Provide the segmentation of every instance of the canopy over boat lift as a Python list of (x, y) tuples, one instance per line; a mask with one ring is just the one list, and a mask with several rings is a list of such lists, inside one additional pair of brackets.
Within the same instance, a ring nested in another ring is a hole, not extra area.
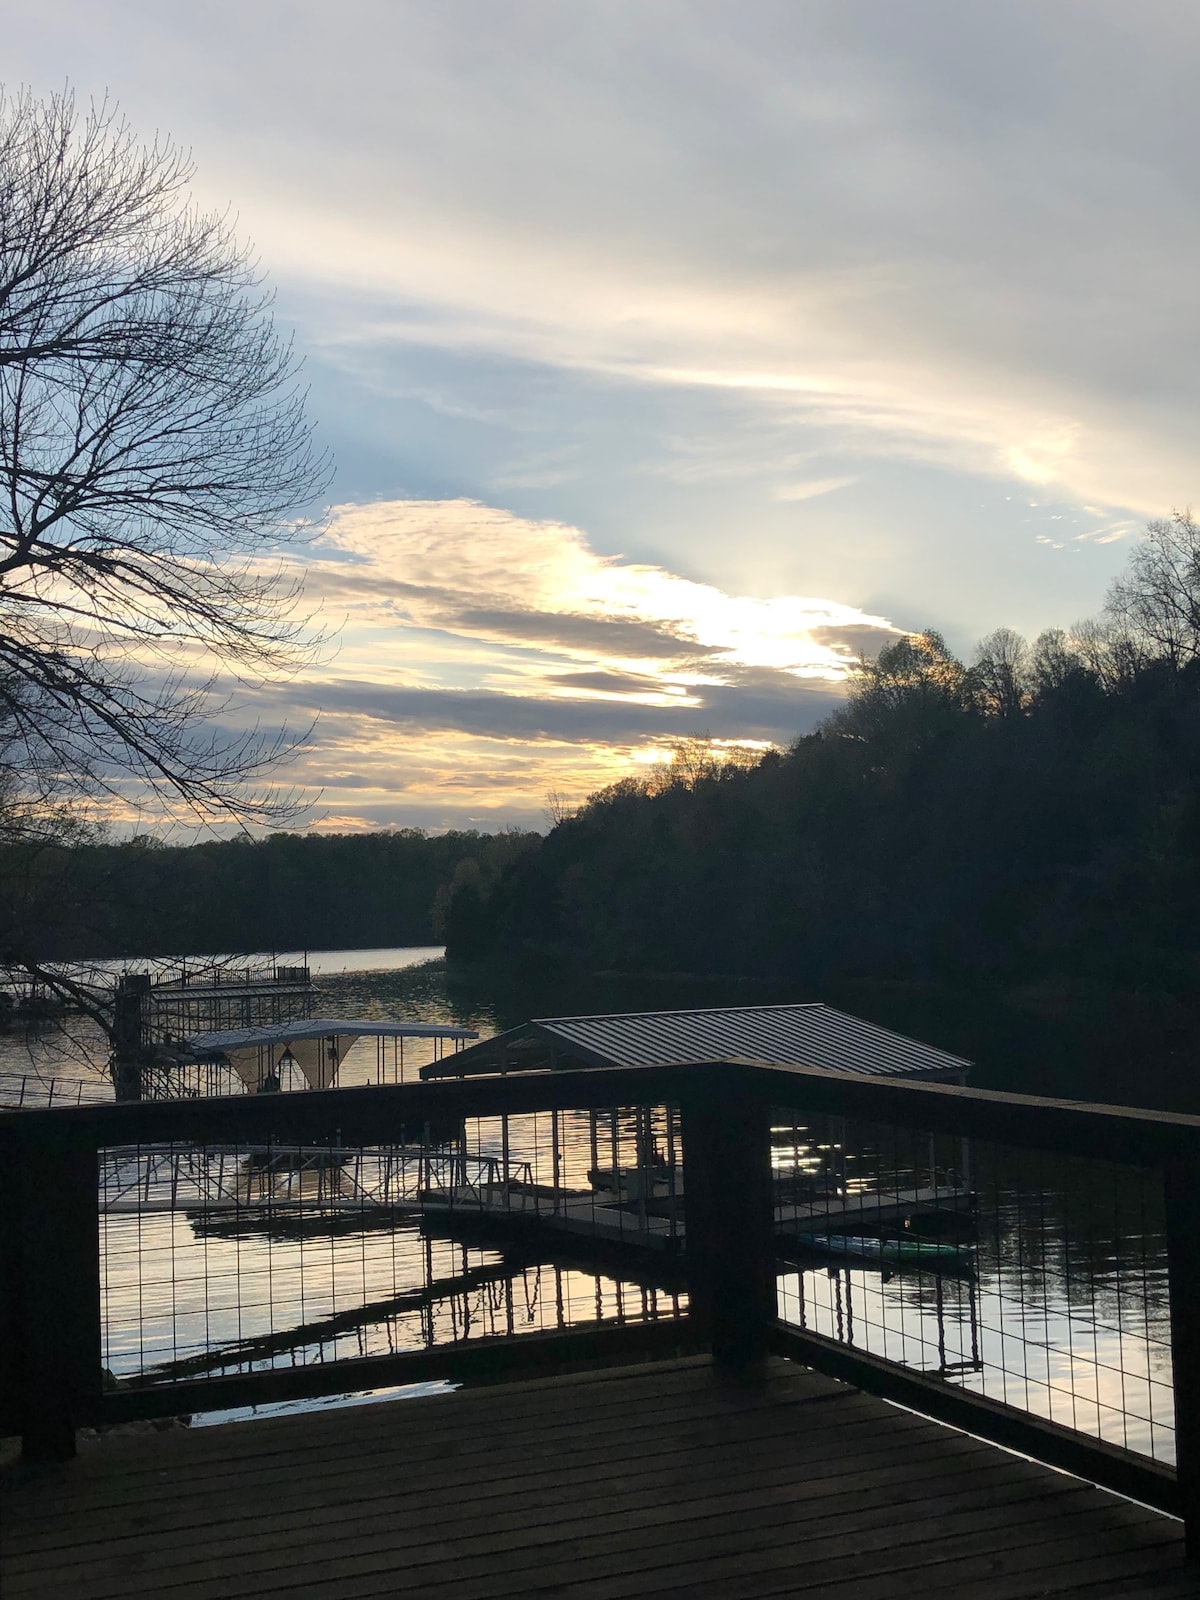
[[(966, 1059), (820, 1003), (805, 1003), (534, 1019), (421, 1068), (423, 1079), (443, 1079), (490, 1073), (685, 1064), (742, 1057), (782, 1065), (811, 1066), (878, 1078), (910, 1079), (964, 1085), (972, 1064)], [(776, 1223), (781, 1232), (812, 1235), (816, 1231), (903, 1223), (915, 1213), (963, 1214), (972, 1208), (969, 1145), (960, 1141), (955, 1169), (940, 1161), (931, 1135), (924, 1176), (855, 1193), (845, 1169), (846, 1127), (839, 1123), (830, 1133), (831, 1170), (821, 1193), (808, 1193), (799, 1181), (776, 1191)], [(568, 1222), (571, 1205), (583, 1204), (589, 1229), (597, 1227), (596, 1192), (605, 1192), (617, 1209), (635, 1208), (643, 1243), (655, 1243), (655, 1228), (676, 1240), (683, 1230), (673, 1206), (683, 1195), (683, 1172), (676, 1169), (672, 1112), (666, 1108), (668, 1152), (661, 1151), (646, 1111), (639, 1111), (632, 1162), (621, 1153), (616, 1113), (589, 1112), (591, 1195), (563, 1194), (555, 1203)], [(467, 1185), (459, 1193), (429, 1197), (429, 1203), (513, 1211), (513, 1195), (477, 1194)], [(554, 1191), (560, 1190), (560, 1114), (551, 1113)], [(669, 1224), (654, 1216), (654, 1203), (666, 1195), (671, 1209)], [(503, 1163), (510, 1157), (507, 1118), (500, 1119)], [(779, 1152), (777, 1180), (788, 1173), (784, 1152)], [(624, 1235), (632, 1231), (624, 1214), (614, 1223)], [(609, 1132), (600, 1126), (608, 1114)]]
[(446, 1078), (510, 1071), (678, 1064), (743, 1057), (779, 1064), (828, 1068), (875, 1077), (912, 1078), (955, 1084), (966, 1083), (970, 1061), (820, 1003), (806, 1003), (535, 1019), (422, 1068), (422, 1078)]
[[(386, 1082), (389, 1064), (395, 1081), (403, 1077), (403, 1041), (408, 1040), (431, 1040), (435, 1066), (444, 1061), (448, 1043), (456, 1053), (466, 1041), (479, 1039), (476, 1030), (449, 1025), (362, 1019), (301, 1019), (258, 1027), (192, 1034), (184, 1043), (198, 1062), (227, 1062), (251, 1093), (271, 1092), (285, 1087), (285, 1079), (298, 1071), (310, 1089), (334, 1087), (346, 1054), (361, 1037), (377, 1040), (377, 1081)], [(386, 1048), (387, 1040), (393, 1041), (390, 1065)]]

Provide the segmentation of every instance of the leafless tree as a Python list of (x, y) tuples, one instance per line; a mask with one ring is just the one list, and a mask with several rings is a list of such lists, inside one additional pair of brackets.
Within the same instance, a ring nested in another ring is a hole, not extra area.
[(547, 792), (545, 798), (544, 815), (549, 826), (553, 828), (570, 819), (577, 814), (578, 806), (559, 790), (554, 789)]
[(25, 93), (0, 99), (0, 716), (8, 730), (8, 760), (44, 792), (111, 793), (131, 777), (196, 814), (276, 815), (265, 778), (292, 744), (284, 733), (233, 727), (232, 686), (293, 669), (305, 649), (295, 585), (284, 576), (283, 548), (304, 532), (298, 516), (326, 486), (327, 464), (314, 448), (292, 350), (276, 331), (258, 269), (223, 217), (199, 212), (189, 200), (190, 160), (168, 142), (143, 146), (107, 104), (81, 112), (69, 93), (41, 101)]
[(1143, 539), (1132, 550), (1126, 571), (1111, 584), (1105, 610), (1111, 621), (1153, 654), (1179, 667), (1200, 658), (1200, 528), (1188, 510), (1148, 524)]
[(1011, 629), (1003, 627), (995, 630), (980, 642), (969, 674), (977, 702), (987, 714), (1006, 718), (1019, 715), (1024, 708), (1031, 686), (1032, 665), (1030, 649), (1025, 639)]
[(1106, 617), (1085, 619), (1072, 625), (1070, 639), (1076, 658), (1086, 673), (1108, 693), (1114, 693), (1133, 682), (1147, 662), (1147, 639), (1145, 634), (1130, 627), (1126, 620), (1110, 613)]
[(649, 767), (643, 777), (643, 787), (650, 793), (663, 793), (680, 788), (694, 790), (706, 780), (717, 779), (756, 766), (764, 754), (761, 748), (717, 739), (707, 732), (697, 732), (671, 740), (669, 760)]
[(1051, 628), (1043, 631), (1033, 643), (1029, 670), (1032, 690), (1035, 695), (1045, 695), (1061, 689), (1082, 667), (1068, 634), (1062, 628)]

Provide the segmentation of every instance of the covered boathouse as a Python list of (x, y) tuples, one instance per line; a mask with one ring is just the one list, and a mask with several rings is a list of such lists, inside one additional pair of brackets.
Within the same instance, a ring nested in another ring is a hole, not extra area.
[[(427, 1065), (420, 1074), (425, 1079), (462, 1079), (483, 1075), (596, 1069), (668, 1068), (742, 1059), (772, 1065), (831, 1070), (879, 1080), (965, 1084), (971, 1062), (821, 1003), (806, 1003), (535, 1019)], [(587, 1111), (589, 1158), (585, 1173), (569, 1182), (565, 1129), (558, 1113), (550, 1117), (550, 1183), (512, 1183), (509, 1118), (501, 1118), (502, 1182), (467, 1183), (426, 1193), (425, 1207), (461, 1217), (472, 1212), (523, 1226), (534, 1218), (540, 1227), (618, 1242), (623, 1248), (677, 1250), (684, 1240), (683, 1184), (676, 1110), (664, 1106), (657, 1117), (643, 1107), (628, 1130), (616, 1109)], [(940, 1159), (932, 1138), (921, 1158), (884, 1172), (851, 1153), (846, 1121), (837, 1118), (822, 1135), (812, 1126), (776, 1129), (776, 1175), (774, 1211), (776, 1234), (804, 1239), (807, 1248), (844, 1261), (847, 1231), (968, 1213), (972, 1206), (969, 1142), (958, 1141), (950, 1159)], [(849, 1241), (869, 1254), (872, 1240)]]
[(913, 1078), (949, 1084), (966, 1084), (972, 1062), (815, 1001), (811, 1003), (648, 1012), (534, 1019), (428, 1065), (420, 1076), (428, 1079), (533, 1070), (677, 1065), (708, 1060), (748, 1058), (772, 1064), (825, 1068), (877, 1078)]

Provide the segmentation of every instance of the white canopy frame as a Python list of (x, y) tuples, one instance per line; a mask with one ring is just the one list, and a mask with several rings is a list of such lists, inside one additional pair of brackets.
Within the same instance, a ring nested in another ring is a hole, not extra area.
[(377, 1041), (376, 1082), (392, 1081), (404, 1081), (404, 1040), (431, 1040), (435, 1062), (443, 1059), (448, 1044), (458, 1051), (466, 1042), (479, 1038), (478, 1031), (453, 1025), (359, 1019), (302, 1019), (259, 1027), (203, 1033), (191, 1036), (185, 1043), (199, 1058), (224, 1058), (251, 1094), (298, 1087), (295, 1080), (298, 1075), (306, 1088), (321, 1090), (335, 1086), (345, 1057), (360, 1038), (371, 1037)]

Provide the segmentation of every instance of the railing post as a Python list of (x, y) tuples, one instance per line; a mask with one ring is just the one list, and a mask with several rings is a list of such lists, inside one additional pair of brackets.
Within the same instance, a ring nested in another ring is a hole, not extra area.
[(20, 1407), (21, 1377), (20, 1352), (22, 1333), (21, 1313), (17, 1293), (20, 1272), (17, 1156), (15, 1143), (9, 1135), (16, 1119), (11, 1119), (6, 1126), (0, 1126), (0, 1436), (19, 1432), (22, 1416)]
[(685, 1249), (691, 1316), (722, 1365), (746, 1366), (766, 1354), (768, 1328), (776, 1313), (769, 1107), (752, 1085), (750, 1068), (701, 1065), (696, 1066), (681, 1105), (684, 1176)]
[(19, 1401), (23, 1457), (33, 1460), (63, 1460), (75, 1454), (75, 1428), (97, 1419), (102, 1385), (98, 1221), (98, 1159), (96, 1149), (80, 1141), (44, 1136), (39, 1138), (19, 1137), (11, 1195), (15, 1201), (16, 1237), (10, 1240), (10, 1258), (15, 1269), (16, 1371), (21, 1385)]
[(1184, 1517), (1188, 1555), (1200, 1558), (1200, 1162), (1168, 1162), (1163, 1172), (1169, 1283), (1169, 1295), (1178, 1481), (1181, 1513)]

